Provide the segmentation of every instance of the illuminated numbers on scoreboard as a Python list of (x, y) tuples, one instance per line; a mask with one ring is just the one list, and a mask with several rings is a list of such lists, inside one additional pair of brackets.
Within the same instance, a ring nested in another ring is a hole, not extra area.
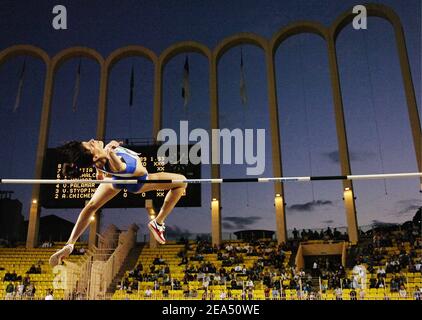
[(164, 197), (165, 195), (165, 191), (163, 190), (156, 190), (156, 196), (159, 197)]
[[(54, 199), (84, 199), (89, 200), (92, 196), (96, 189), (95, 183), (75, 183), (73, 184), (56, 184), (55, 187)], [(81, 176), (80, 174), (80, 179), (95, 179), (96, 175), (95, 169), (91, 167), (87, 168), (80, 168)], [(62, 171), (62, 164), (58, 163), (56, 170), (56, 179), (64, 179), (61, 173)]]
[[(59, 199), (60, 188), (60, 184), (56, 184), (54, 199)], [(56, 175), (57, 179), (60, 179), (61, 175), (60, 174), (62, 170), (62, 164), (58, 164), (57, 167)]]
[(157, 172), (164, 172), (165, 170), (165, 157), (157, 157), (157, 158), (155, 161), (152, 156), (151, 159), (152, 163), (153, 162), (155, 169), (156, 167)]

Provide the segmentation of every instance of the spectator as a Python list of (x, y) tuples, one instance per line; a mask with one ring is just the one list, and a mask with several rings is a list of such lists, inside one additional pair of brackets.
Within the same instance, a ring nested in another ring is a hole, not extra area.
[(232, 300), (233, 298), (231, 290), (228, 288), (227, 291), (227, 298), (228, 300)]
[(274, 286), (272, 290), (272, 299), (274, 300), (278, 300), (279, 298), (279, 293), (278, 289)]
[(47, 291), (47, 295), (45, 296), (45, 300), (54, 300), (53, 294), (53, 290), (49, 289)]
[(422, 296), (422, 292), (417, 285), (416, 287), (415, 285), (414, 298), (416, 300), (421, 300)]
[(372, 275), (370, 281), (370, 286), (371, 290), (372, 288), (376, 288), (377, 280), (374, 276), (375, 275)]
[(267, 286), (265, 286), (264, 293), (264, 299), (266, 300), (270, 300), (270, 288)]
[(246, 284), (247, 289), (252, 290), (254, 288), (254, 284), (252, 280), (248, 280)]
[(165, 264), (165, 260), (164, 260), (161, 255), (160, 257), (156, 257), (153, 262), (153, 265), (163, 265)]
[(31, 300), (33, 299), (35, 295), (36, 289), (33, 283), (30, 283), (26, 289), (26, 293), (25, 291), (26, 296), (30, 298)]
[(42, 242), (44, 243), (40, 246), (43, 248), (50, 248), (51, 247), (51, 243), (49, 242)]
[(14, 281), (12, 282), (18, 281), (18, 277), (15, 271), (13, 271), (10, 276), (10, 281)]
[(29, 285), (30, 281), (30, 276), (28, 275), (26, 275), (23, 280), (23, 283), (25, 287)]
[(8, 282), (10, 283), (8, 284), (5, 291), (6, 293), (5, 299), (8, 300), (13, 299), (14, 294), (15, 290), (15, 288), (12, 282)]
[(212, 289), (210, 289), (209, 292), (209, 300), (214, 300), (214, 294)]
[(182, 265), (186, 265), (188, 262), (188, 258), (185, 256), (183, 256), (181, 262), (177, 265), (181, 266)]
[(8, 270), (5, 274), (4, 278), (3, 279), (4, 282), (8, 281), (12, 281), (11, 278), (12, 275)]
[(420, 260), (415, 264), (415, 268), (416, 272), (420, 272), (421, 271), (422, 263), (421, 265), (422, 260)]
[(404, 286), (405, 285), (401, 285), (399, 292), (399, 297), (403, 299), (407, 298), (407, 292)]
[(16, 288), (16, 296), (20, 298), (21, 300), (23, 296), (25, 291), (25, 286), (22, 281)]
[(317, 276), (319, 275), (318, 268), (318, 262), (315, 260), (313, 263), (312, 270), (312, 274), (313, 276)]
[(253, 294), (253, 289), (251, 288), (249, 288), (248, 293), (248, 300), (253, 300), (254, 299)]
[(398, 292), (399, 286), (398, 281), (397, 281), (395, 276), (391, 279), (390, 284), (390, 288), (391, 292)]
[(151, 298), (152, 296), (152, 291), (150, 287), (147, 287), (147, 288), (144, 293), (144, 296), (147, 298)]
[(296, 240), (298, 239), (298, 235), (299, 233), (295, 227), (292, 233), (293, 233), (293, 237), (295, 241)]
[(379, 279), (378, 278), (375, 286), (375, 288), (384, 288), (385, 286), (385, 280), (382, 278)]
[(223, 291), (221, 291), (220, 296), (220, 300), (226, 300), (226, 293), (223, 289)]
[(26, 273), (29, 274), (36, 274), (37, 272), (36, 268), (34, 264), (32, 264), (30, 268)]
[(334, 295), (335, 293), (336, 300), (343, 300), (342, 293), (342, 289), (340, 287), (336, 287), (335, 291), (334, 289)]

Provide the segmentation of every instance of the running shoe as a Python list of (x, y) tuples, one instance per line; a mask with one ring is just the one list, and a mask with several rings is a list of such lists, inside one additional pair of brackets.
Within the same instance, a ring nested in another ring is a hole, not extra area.
[(163, 222), (161, 225), (157, 223), (155, 219), (154, 219), (149, 222), (148, 227), (151, 231), (155, 239), (161, 244), (165, 244), (166, 240), (164, 236), (165, 226)]
[(73, 244), (67, 244), (61, 249), (52, 255), (49, 260), (49, 265), (50, 263), (51, 267), (55, 267), (56, 265), (61, 264), (63, 258), (67, 257), (68, 256), (72, 253), (74, 246)]

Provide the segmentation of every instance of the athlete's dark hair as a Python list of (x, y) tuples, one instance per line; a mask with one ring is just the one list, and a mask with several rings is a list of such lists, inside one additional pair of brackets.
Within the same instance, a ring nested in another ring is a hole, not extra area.
[(80, 168), (83, 167), (87, 167), (93, 165), (93, 158), (91, 153), (87, 149), (83, 147), (81, 141), (70, 141), (61, 146), (57, 148), (60, 160), (62, 163), (62, 174), (67, 178), (77, 178), (81, 175)]

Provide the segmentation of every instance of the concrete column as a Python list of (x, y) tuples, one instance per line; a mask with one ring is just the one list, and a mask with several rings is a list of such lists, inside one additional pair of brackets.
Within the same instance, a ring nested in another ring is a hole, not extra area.
[(284, 200), (280, 195), (276, 195), (275, 200), (275, 205), (276, 227), (277, 240), (278, 244), (280, 244), (287, 241), (288, 236), (287, 238), (286, 220)]
[[(47, 65), (45, 82), (44, 82), (43, 105), (41, 113), (41, 117), (36, 158), (34, 179), (42, 179), (42, 172), (45, 153), (48, 143), (48, 135), (50, 124), (50, 116), (52, 96), (54, 85), (54, 70), (51, 62), (49, 61)], [(34, 184), (32, 188), (31, 205), (30, 210), (26, 246), (28, 248), (35, 248), (38, 244), (39, 221), (40, 215), (39, 199), (40, 193), (40, 184)]]
[[(283, 176), (281, 147), (279, 123), (278, 108), (276, 84), (274, 62), (274, 56), (268, 45), (265, 51), (266, 56), (267, 76), (268, 89), (270, 126), (271, 132), (272, 154), (273, 174), (275, 177), (279, 177)], [(276, 196), (275, 200), (276, 230), (277, 239), (278, 243), (287, 242), (287, 234), (285, 210), (284, 191), (283, 184), (280, 182), (274, 182), (274, 192)]]
[(349, 241), (353, 244), (356, 244), (358, 241), (358, 234), (359, 236), (358, 228), (357, 219), (354, 200), (353, 193), (351, 190), (346, 188), (343, 198), (346, 211), (346, 216), (348, 228)]
[(97, 234), (100, 232), (101, 216), (101, 210), (99, 210), (92, 216), (90, 225), (89, 234), (88, 249), (93, 249), (94, 247), (98, 247), (98, 238)]
[(154, 79), (154, 102), (153, 125), (153, 139), (156, 140), (158, 133), (161, 129), (162, 125), (162, 94), (163, 78), (163, 74), (162, 61), (160, 60), (155, 64)]
[(211, 221), (212, 227), (211, 225), (212, 231), (212, 245), (217, 245), (221, 244), (222, 240), (221, 229), (221, 218), (219, 201), (217, 199), (213, 199), (211, 203)]
[[(420, 116), (418, 111), (416, 99), (409, 61), (406, 46), (404, 33), (398, 15), (393, 23), (395, 34), (398, 53), (401, 69), (405, 94), (407, 103), (409, 120), (413, 139), (418, 171), (422, 173), (422, 138)], [(420, 182), (422, 191), (422, 179), (421, 177)]]
[[(340, 162), (342, 175), (351, 175), (350, 161), (344, 115), (340, 81), (336, 52), (335, 42), (332, 37), (328, 37), (327, 42), (328, 48), (329, 62), (331, 81), (335, 115), (337, 136)], [(343, 191), (348, 190), (348, 196), (344, 197), (346, 214), (348, 226), (348, 235), (350, 241), (356, 243), (358, 240), (358, 225), (356, 213), (353, 186), (352, 180), (343, 180)]]
[[(222, 239), (221, 236), (221, 184), (211, 184), (211, 197), (212, 201), (211, 210), (211, 220), (212, 225), (211, 229), (212, 239), (212, 243), (217, 245), (221, 244)], [(214, 55), (210, 60), (209, 88), (210, 94), (210, 105), (211, 129), (219, 129), (219, 118), (218, 95), (218, 83), (217, 62)], [(219, 162), (220, 148), (220, 140), (213, 137), (212, 141), (211, 154), (212, 163), (211, 166), (211, 178), (220, 179), (220, 164), (212, 164), (214, 163)]]

